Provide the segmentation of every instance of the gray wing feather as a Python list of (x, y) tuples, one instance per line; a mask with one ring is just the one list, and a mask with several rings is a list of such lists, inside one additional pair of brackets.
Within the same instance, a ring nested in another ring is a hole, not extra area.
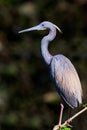
[(65, 101), (69, 106), (73, 108), (79, 106), (77, 105), (82, 103), (82, 90), (80, 81), (77, 73), (73, 65), (69, 59), (62, 55), (57, 55), (55, 56), (54, 56), (52, 60), (50, 66), (51, 64), (51, 72), (53, 79), (56, 84), (56, 86), (57, 90), (60, 95)]

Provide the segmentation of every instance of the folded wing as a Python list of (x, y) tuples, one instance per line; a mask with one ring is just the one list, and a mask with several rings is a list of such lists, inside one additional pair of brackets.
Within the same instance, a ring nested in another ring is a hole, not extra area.
[(62, 55), (57, 55), (55, 56), (54, 56), (52, 60), (50, 66), (51, 64), (50, 68), (51, 66), (51, 74), (53, 79), (56, 84), (56, 87), (59, 94), (68, 105), (73, 108), (78, 106), (78, 105), (82, 103), (82, 90), (80, 81), (77, 73), (73, 65), (69, 59)]

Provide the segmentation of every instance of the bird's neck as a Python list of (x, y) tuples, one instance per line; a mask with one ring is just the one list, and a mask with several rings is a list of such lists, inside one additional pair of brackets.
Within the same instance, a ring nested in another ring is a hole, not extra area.
[(53, 56), (49, 53), (48, 48), (49, 42), (53, 40), (55, 38), (56, 34), (56, 30), (57, 29), (53, 28), (51, 30), (50, 28), (49, 34), (42, 39), (41, 44), (41, 52), (44, 59), (47, 65), (48, 64), (49, 65)]

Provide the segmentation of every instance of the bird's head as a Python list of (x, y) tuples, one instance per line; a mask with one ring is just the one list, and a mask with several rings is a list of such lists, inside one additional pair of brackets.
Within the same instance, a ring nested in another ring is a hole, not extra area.
[(58, 31), (61, 33), (63, 32), (59, 29), (61, 28), (59, 28), (54, 24), (50, 22), (46, 21), (42, 22), (38, 25), (24, 30), (17, 32), (20, 33), (36, 30), (43, 30), (55, 28), (59, 30)]

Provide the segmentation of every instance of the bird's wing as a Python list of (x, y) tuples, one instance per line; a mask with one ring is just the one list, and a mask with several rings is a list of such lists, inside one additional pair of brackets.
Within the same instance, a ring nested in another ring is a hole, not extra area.
[(51, 64), (50, 68), (51, 66), (51, 72), (53, 80), (55, 81), (57, 90), (61, 97), (65, 100), (67, 104), (73, 108), (79, 106), (77, 105), (82, 103), (82, 93), (81, 84), (77, 73), (73, 65), (69, 59), (62, 55), (57, 55), (55, 56), (54, 56), (52, 60), (50, 66)]

